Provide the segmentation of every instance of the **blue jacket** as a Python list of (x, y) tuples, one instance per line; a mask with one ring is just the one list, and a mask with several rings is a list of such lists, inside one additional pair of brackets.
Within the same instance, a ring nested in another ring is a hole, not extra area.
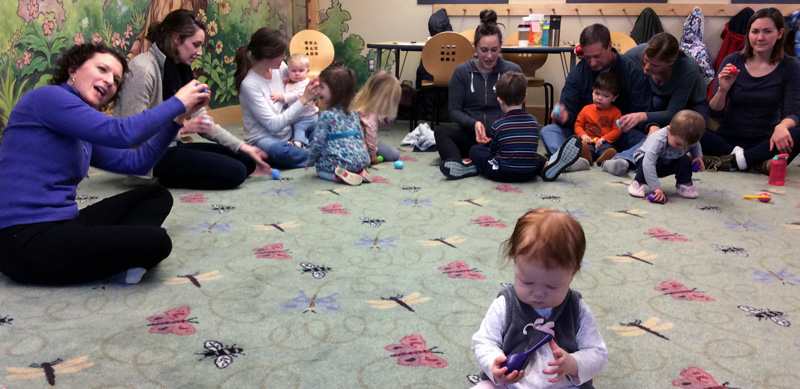
[[(616, 57), (608, 71), (614, 72), (624, 81), (623, 89), (614, 104), (624, 114), (635, 112), (646, 112), (650, 110), (651, 96), (649, 78), (643, 73), (641, 65), (636, 63), (632, 59), (622, 55), (612, 48)], [(561, 93), (560, 103), (565, 106), (569, 114), (569, 122), (560, 124), (566, 126), (573, 127), (580, 110), (585, 106), (593, 103), (592, 94), (594, 82), (599, 72), (593, 72), (586, 61), (580, 61), (570, 72)]]
[(517, 64), (498, 58), (497, 63), (486, 80), (478, 69), (477, 65), (473, 59), (457, 66), (451, 77), (449, 85), (449, 113), (451, 120), (458, 124), (461, 129), (474, 131), (474, 126), (477, 121), (481, 121), (488, 129), (502, 114), (494, 87), (501, 74), (510, 71), (523, 72)]
[(39, 87), (24, 95), (11, 113), (0, 147), (0, 229), (15, 225), (74, 219), (79, 214), (75, 200), (77, 186), (86, 175), (90, 165), (101, 169), (124, 174), (145, 174), (158, 161), (181, 127), (172, 120), (186, 109), (175, 96), (153, 109), (125, 119), (110, 117), (87, 105), (71, 85), (62, 84)]

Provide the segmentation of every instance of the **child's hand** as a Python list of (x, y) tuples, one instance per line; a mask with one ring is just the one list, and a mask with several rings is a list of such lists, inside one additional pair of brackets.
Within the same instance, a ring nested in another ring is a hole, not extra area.
[(283, 80), (283, 82), (285, 85), (289, 83), (290, 79), (288, 77), (284, 77)]
[(270, 94), (270, 98), (273, 102), (284, 101), (284, 95), (282, 94)]
[(666, 198), (662, 190), (659, 188), (660, 189), (655, 189), (653, 193), (653, 201), (656, 202), (663, 202), (667, 199)]
[(506, 356), (498, 356), (494, 361), (492, 367), (492, 373), (494, 377), (495, 382), (500, 383), (504, 385), (508, 385), (513, 384), (520, 381), (524, 376), (524, 370), (518, 371), (514, 371), (506, 375), (508, 367), (501, 367), (502, 363), (506, 362)]
[(582, 135), (581, 138), (582, 142), (586, 144), (594, 143), (593, 142), (591, 137), (587, 135)]
[(699, 165), (698, 172), (702, 172), (705, 171), (705, 167), (702, 157), (697, 157), (692, 160), (692, 164), (698, 163)]
[(548, 380), (550, 382), (558, 382), (564, 379), (568, 375), (576, 377), (578, 376), (578, 366), (577, 362), (573, 356), (558, 346), (553, 339), (549, 343), (549, 344), (554, 356), (554, 360), (546, 363), (554, 368), (543, 370), (542, 374), (557, 374), (557, 376)]

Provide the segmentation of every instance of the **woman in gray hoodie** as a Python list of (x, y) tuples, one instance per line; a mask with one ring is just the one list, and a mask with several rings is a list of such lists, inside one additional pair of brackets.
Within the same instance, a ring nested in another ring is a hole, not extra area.
[(478, 143), (485, 144), (489, 142), (486, 133), (486, 128), (502, 115), (494, 86), (502, 74), (509, 71), (521, 72), (521, 68), (515, 63), (504, 61), (500, 56), (502, 34), (497, 24), (497, 14), (492, 10), (483, 10), (480, 15), (481, 23), (475, 30), (474, 48), (477, 58), (459, 65), (452, 75), (449, 86), (449, 116), (458, 125), (458, 129), (439, 127), (435, 133), (437, 149), (443, 161), (440, 168), (445, 175), (451, 178), (461, 178), (478, 174), (476, 167), (462, 161), (462, 158), (467, 158), (470, 148)]

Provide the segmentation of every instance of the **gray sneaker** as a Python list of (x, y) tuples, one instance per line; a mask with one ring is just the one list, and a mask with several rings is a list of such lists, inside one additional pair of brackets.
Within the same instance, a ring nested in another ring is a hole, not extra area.
[(542, 177), (544, 181), (553, 181), (569, 166), (573, 164), (580, 156), (582, 148), (582, 143), (579, 137), (573, 135), (564, 142), (556, 153), (549, 159), (548, 163), (544, 168), (542, 172)]

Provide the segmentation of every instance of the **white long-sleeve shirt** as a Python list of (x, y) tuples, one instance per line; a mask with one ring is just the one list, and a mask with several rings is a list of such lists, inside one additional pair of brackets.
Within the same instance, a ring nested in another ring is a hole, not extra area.
[[(545, 345), (538, 349), (528, 360), (523, 379), (517, 383), (506, 387), (515, 389), (530, 388), (573, 388), (595, 377), (602, 369), (608, 360), (608, 351), (589, 308), (581, 298), (580, 303), (580, 328), (576, 336), (577, 344), (579, 350), (571, 354), (576, 360), (578, 365), (578, 377), (568, 377), (556, 383), (547, 382), (557, 375), (545, 375), (540, 372), (552, 368), (546, 363), (555, 359), (549, 346)], [(505, 321), (506, 313), (506, 302), (504, 296), (500, 296), (494, 300), (482, 322), (478, 331), (472, 337), (472, 350), (482, 371), (495, 383), (492, 373), (492, 366), (495, 359), (504, 354), (501, 347), (503, 342), (502, 332), (506, 325)], [(542, 311), (536, 310), (541, 315)]]
[(281, 63), (280, 69), (272, 69), (271, 79), (266, 79), (252, 70), (250, 70), (240, 86), (239, 96), (242, 112), (245, 142), (252, 145), (259, 139), (265, 137), (280, 141), (289, 141), (292, 136), (291, 125), (301, 114), (306, 107), (298, 101), (292, 104), (284, 111), (284, 104), (280, 102), (274, 102), (270, 99), (270, 95), (276, 93), (284, 94), (284, 87), (283, 78), (288, 76), (288, 69), (285, 63)]

